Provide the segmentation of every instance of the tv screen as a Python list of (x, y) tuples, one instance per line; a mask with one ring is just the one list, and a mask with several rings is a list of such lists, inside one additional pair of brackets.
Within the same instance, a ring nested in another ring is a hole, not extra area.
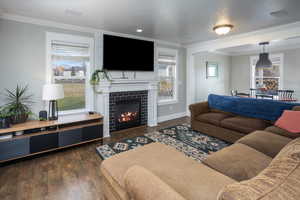
[(127, 38), (116, 36), (108, 35), (104, 35), (103, 42), (103, 68), (109, 70), (132, 71), (154, 71), (154, 42), (135, 39)]

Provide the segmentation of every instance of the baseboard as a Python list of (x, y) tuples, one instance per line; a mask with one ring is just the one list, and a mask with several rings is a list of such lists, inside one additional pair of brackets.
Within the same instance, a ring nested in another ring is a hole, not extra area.
[(166, 121), (175, 119), (187, 116), (187, 113), (186, 112), (182, 112), (180, 113), (176, 113), (169, 115), (162, 116), (158, 117), (158, 123), (160, 123)]

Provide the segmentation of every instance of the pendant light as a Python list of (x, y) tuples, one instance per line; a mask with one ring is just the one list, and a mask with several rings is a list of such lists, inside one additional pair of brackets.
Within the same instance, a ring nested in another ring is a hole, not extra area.
[(269, 52), (268, 54), (265, 50), (265, 46), (269, 44), (269, 42), (263, 42), (258, 44), (261, 46), (263, 46), (262, 49), (262, 53), (259, 54), (259, 59), (256, 64), (256, 68), (272, 68), (272, 63), (269, 58)]

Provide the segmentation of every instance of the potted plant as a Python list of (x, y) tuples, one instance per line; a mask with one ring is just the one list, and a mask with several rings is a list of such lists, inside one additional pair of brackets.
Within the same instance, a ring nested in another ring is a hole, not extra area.
[(11, 117), (10, 113), (6, 112), (5, 110), (1, 108), (0, 111), (0, 129), (9, 128), (10, 126), (10, 115)]
[(28, 90), (28, 86), (27, 84), (24, 88), (18, 85), (17, 86), (15, 90), (10, 90), (6, 89), (5, 97), (6, 97), (7, 104), (6, 104), (4, 109), (9, 113), (10, 113), (10, 119), (12, 124), (22, 123), (26, 121), (27, 120), (29, 115), (32, 114), (30, 107), (33, 102), (31, 99), (32, 99), (32, 95), (27, 95)]
[(108, 75), (106, 70), (95, 70), (91, 77), (90, 82), (90, 83), (93, 87), (94, 92), (101, 95), (102, 91), (98, 91), (96, 90), (96, 86), (99, 85), (101, 78), (102, 80), (106, 79), (107, 81), (111, 81)]
[(90, 82), (90, 84), (94, 86), (99, 84), (99, 83), (101, 79), (105, 79), (109, 81), (110, 81), (110, 79), (108, 75), (106, 70), (95, 70), (91, 77)]

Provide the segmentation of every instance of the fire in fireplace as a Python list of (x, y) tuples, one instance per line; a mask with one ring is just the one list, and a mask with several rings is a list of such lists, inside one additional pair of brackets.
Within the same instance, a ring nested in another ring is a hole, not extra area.
[(121, 100), (116, 102), (116, 113), (115, 111), (116, 126), (117, 130), (119, 130), (141, 125), (140, 120), (140, 112), (141, 102), (140, 98), (136, 98), (138, 99), (125, 100)]
[(136, 116), (137, 118), (138, 112), (124, 112), (126, 113), (122, 113), (118, 120), (120, 123), (125, 122), (127, 122), (135, 120)]

